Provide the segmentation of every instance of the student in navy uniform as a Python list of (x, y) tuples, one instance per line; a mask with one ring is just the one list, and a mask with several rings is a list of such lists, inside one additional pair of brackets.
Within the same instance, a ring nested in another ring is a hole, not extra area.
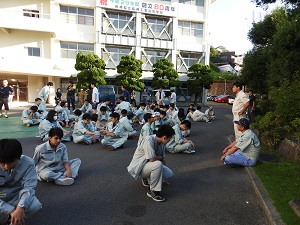
[(128, 90), (127, 90), (125, 86), (121, 86), (121, 88), (123, 92), (124, 100), (128, 102), (130, 102), (130, 94)]
[(74, 112), (75, 108), (75, 90), (73, 86), (73, 81), (69, 81), (69, 87), (68, 85), (66, 93), (67, 97), (68, 108), (69, 110), (72, 103), (72, 108)]
[(4, 113), (5, 118), (9, 118), (8, 117), (7, 113), (9, 109), (8, 101), (9, 95), (13, 94), (14, 92), (14, 91), (9, 85), (8, 87), (8, 82), (7, 80), (3, 80), (3, 86), (0, 86), (0, 117), (2, 117), (2, 108), (4, 104), (5, 115)]

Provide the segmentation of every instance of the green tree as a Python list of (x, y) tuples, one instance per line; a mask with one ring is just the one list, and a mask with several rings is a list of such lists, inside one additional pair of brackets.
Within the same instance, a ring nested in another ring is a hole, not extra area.
[(84, 89), (88, 88), (93, 81), (96, 85), (102, 85), (106, 84), (104, 77), (106, 75), (105, 68), (105, 62), (100, 58), (96, 54), (92, 53), (85, 54), (81, 52), (79, 52), (76, 57), (76, 62), (75, 66), (74, 66), (77, 71), (81, 71), (77, 74), (78, 83), (77, 81), (77, 88), (79, 89), (83, 88)]
[(203, 87), (207, 89), (209, 89), (211, 84), (213, 83), (213, 77), (211, 74), (211, 70), (209, 66), (208, 65), (204, 65), (200, 63), (196, 63), (190, 67), (188, 71), (189, 71), (187, 75), (189, 79), (187, 81), (187, 85), (189, 92), (193, 92), (195, 96), (194, 101), (194, 105), (197, 105), (198, 97), (202, 92)]
[(215, 58), (220, 58), (220, 53), (217, 49), (212, 46), (210, 48), (210, 60), (217, 59)]
[(141, 67), (143, 63), (142, 61), (137, 59), (132, 55), (125, 55), (127, 56), (122, 56), (121, 60), (118, 66), (117, 67), (117, 72), (121, 75), (116, 76), (118, 85), (123, 85), (127, 88), (131, 90), (141, 91), (144, 87), (144, 83), (139, 79), (142, 77), (142, 71)]
[[(255, 3), (256, 3), (257, 6), (261, 7), (265, 7), (269, 4), (274, 3), (278, 0), (250, 0)], [(288, 4), (296, 5), (299, 5), (300, 1), (300, 0), (282, 0), (280, 1)]]
[(181, 82), (178, 80), (177, 80), (179, 77), (178, 73), (174, 68), (174, 64), (168, 59), (163, 58), (158, 60), (157, 61), (154, 65), (153, 63), (153, 75), (152, 86), (153, 88), (157, 88), (161, 87), (166, 88), (178, 86), (181, 86)]

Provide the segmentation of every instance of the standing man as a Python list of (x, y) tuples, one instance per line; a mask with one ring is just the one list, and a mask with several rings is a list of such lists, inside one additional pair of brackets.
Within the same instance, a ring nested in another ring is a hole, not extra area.
[(44, 105), (45, 109), (46, 107), (46, 102), (49, 96), (50, 92), (50, 90), (53, 86), (53, 82), (48, 82), (46, 86), (43, 87), (40, 91), (38, 95), (38, 99), (39, 97), (42, 101), (42, 103), (40, 104)]
[(147, 104), (149, 94), (148, 93), (147, 89), (145, 87), (144, 90), (142, 93), (142, 102), (145, 104)]
[(162, 108), (164, 103), (163, 104), (164, 97), (165, 99), (165, 94), (163, 90), (162, 91), (162, 87), (160, 87), (158, 92), (157, 92), (155, 96), (156, 96), (156, 100), (158, 105), (159, 105), (160, 108)]
[(251, 124), (254, 120), (254, 113), (256, 102), (256, 98), (253, 94), (253, 90), (249, 90), (248, 94), (249, 96), (249, 100), (248, 113), (248, 117)]
[(95, 84), (96, 83), (91, 83), (92, 93), (92, 104), (93, 114), (96, 114), (97, 112), (97, 106), (99, 102), (99, 94), (98, 89)]
[(75, 90), (73, 86), (73, 81), (69, 81), (69, 82), (68, 86), (69, 85), (66, 92), (67, 98), (68, 108), (70, 111), (70, 106), (72, 103), (72, 108), (74, 112), (75, 108)]
[[(242, 84), (239, 82), (235, 82), (233, 85), (232, 90), (236, 95), (235, 101), (233, 103), (232, 109), (233, 117), (233, 121), (238, 121), (242, 118), (245, 118), (246, 116), (246, 110), (248, 109), (249, 103), (249, 99), (245, 92), (243, 91), (242, 90)], [(235, 137), (236, 139), (241, 136), (242, 133), (237, 129), (237, 125), (238, 124), (234, 123), (234, 127)]]
[(141, 142), (138, 146), (133, 156), (133, 158), (130, 164), (127, 168), (129, 173), (136, 179), (141, 178), (143, 186), (149, 187), (149, 191), (147, 192), (147, 196), (151, 198), (155, 201), (160, 202), (164, 201), (166, 199), (161, 195), (162, 185), (163, 179), (168, 179), (172, 177), (174, 172), (166, 166), (165, 153), (165, 145), (169, 142), (171, 138), (175, 133), (172, 127), (168, 125), (162, 125), (157, 131), (156, 135), (146, 136)]
[(125, 86), (121, 86), (122, 92), (123, 90), (123, 95), (125, 99), (125, 101), (130, 102), (130, 94), (128, 90), (126, 90)]
[(2, 107), (4, 104), (5, 114), (5, 118), (9, 118), (8, 117), (7, 113), (9, 109), (8, 103), (8, 99), (10, 94), (14, 93), (14, 91), (9, 85), (8, 87), (8, 82), (7, 80), (3, 80), (3, 86), (0, 86), (0, 117), (2, 117)]
[(176, 101), (177, 97), (176, 94), (173, 89), (169, 91), (171, 92), (170, 100), (170, 103), (173, 103), (176, 109)]

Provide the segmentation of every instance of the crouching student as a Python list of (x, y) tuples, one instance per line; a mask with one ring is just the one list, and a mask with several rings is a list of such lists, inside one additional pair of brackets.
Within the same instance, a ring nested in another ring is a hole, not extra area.
[(214, 120), (215, 118), (215, 113), (213, 107), (214, 106), (210, 106), (205, 112), (205, 116), (206, 114), (209, 120)]
[(174, 153), (178, 153), (180, 152), (190, 154), (196, 152), (192, 149), (194, 148), (194, 143), (190, 140), (188, 140), (182, 136), (182, 131), (184, 131), (191, 128), (191, 122), (187, 120), (185, 120), (180, 123), (180, 124), (177, 124), (174, 126), (173, 127), (175, 134), (171, 139), (166, 145), (166, 150), (169, 152)]
[(22, 154), (22, 145), (17, 139), (2, 139), (0, 142), (0, 165), (2, 169), (0, 169), (0, 224), (9, 224), (14, 225), (25, 224), (25, 219), (32, 216), (41, 209), (41, 204), (35, 196), (35, 188), (37, 185), (37, 175), (34, 167), (34, 163), (32, 159)]
[(99, 132), (96, 131), (95, 128), (91, 122), (91, 116), (89, 113), (85, 113), (82, 117), (82, 120), (80, 120), (75, 124), (73, 132), (73, 139), (74, 143), (85, 143), (88, 145), (99, 142)]
[(127, 141), (128, 135), (123, 125), (119, 120), (120, 116), (118, 113), (115, 112), (110, 115), (112, 121), (107, 124), (107, 129), (105, 130), (101, 130), (100, 133), (104, 135), (104, 137), (101, 141), (102, 144), (105, 145), (106, 149), (111, 150), (111, 151), (120, 148), (122, 148), (124, 143)]
[(174, 131), (171, 126), (167, 125), (162, 125), (158, 130), (158, 132), (154, 135), (148, 136), (142, 139), (141, 143), (137, 147), (132, 160), (129, 166), (127, 167), (128, 171), (135, 179), (142, 178), (142, 184), (149, 187), (149, 191), (147, 192), (147, 196), (151, 198), (155, 201), (160, 202), (164, 201), (165, 199), (161, 194), (162, 188), (162, 184), (163, 180), (167, 180), (173, 176), (173, 172), (166, 166), (165, 153), (165, 146), (169, 141), (174, 134)]
[(234, 121), (237, 125), (237, 129), (242, 132), (242, 135), (234, 141), (231, 144), (224, 148), (223, 153), (223, 154), (220, 159), (220, 160), (225, 162), (223, 163), (229, 165), (248, 166), (255, 166), (259, 155), (260, 147), (260, 142), (256, 135), (255, 134), (250, 128), (250, 123), (248, 119), (244, 118), (243, 118), (238, 121)]
[(123, 125), (125, 129), (125, 133), (126, 131), (128, 135), (128, 139), (137, 140), (138, 140), (137, 132), (133, 127), (132, 123), (132, 119), (134, 115), (131, 111), (127, 112), (127, 110), (123, 109), (124, 110), (121, 110), (122, 119), (121, 117), (120, 121)]
[(69, 160), (66, 146), (61, 142), (63, 135), (63, 130), (57, 127), (53, 128), (49, 131), (49, 141), (40, 145), (36, 147), (33, 158), (35, 163), (36, 169), (37, 174), (40, 181), (53, 182), (58, 185), (69, 185), (73, 184), (75, 178), (77, 177), (79, 168), (81, 163), (81, 160), (77, 158), (72, 160)]
[(108, 122), (110, 122), (110, 117), (108, 111), (107, 113), (107, 108), (106, 106), (102, 106), (101, 108), (100, 106), (100, 112), (98, 114), (98, 122), (101, 127), (101, 128), (105, 128)]
[(26, 125), (28, 127), (32, 126), (37, 125), (43, 120), (39, 118), (41, 117), (40, 116), (38, 112), (37, 114), (38, 108), (37, 106), (32, 106), (28, 109), (23, 110), (22, 115), (22, 123)]

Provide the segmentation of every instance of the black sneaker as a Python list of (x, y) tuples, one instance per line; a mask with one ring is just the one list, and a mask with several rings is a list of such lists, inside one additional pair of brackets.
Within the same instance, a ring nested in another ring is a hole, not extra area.
[(149, 187), (150, 186), (148, 180), (146, 179), (142, 179), (142, 185), (146, 187)]
[(162, 202), (166, 199), (164, 198), (159, 194), (161, 193), (157, 191), (153, 191), (149, 190), (147, 193), (147, 196), (150, 197), (155, 201), (160, 202)]

